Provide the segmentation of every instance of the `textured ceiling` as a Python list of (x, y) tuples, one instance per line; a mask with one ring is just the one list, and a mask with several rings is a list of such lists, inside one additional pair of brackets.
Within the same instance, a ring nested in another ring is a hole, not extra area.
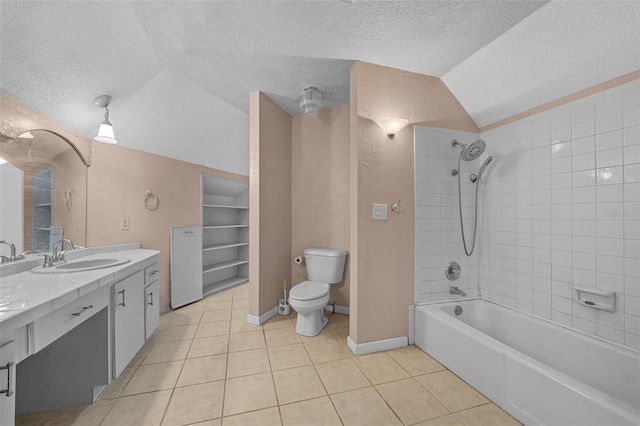
[(248, 94), (260, 89), (291, 114), (298, 114), (296, 96), (306, 85), (316, 85), (326, 93), (326, 107), (349, 103), (349, 70), (354, 61), (360, 60), (442, 78), (480, 127), (540, 104), (638, 69), (640, 5), (634, 1), (446, 1), (357, 1), (353, 4), (335, 0), (315, 1), (204, 1), (0, 2), (0, 89), (87, 135), (94, 135), (103, 113), (91, 104), (94, 97), (104, 93), (112, 95), (111, 118), (121, 145), (238, 173), (248, 174)]

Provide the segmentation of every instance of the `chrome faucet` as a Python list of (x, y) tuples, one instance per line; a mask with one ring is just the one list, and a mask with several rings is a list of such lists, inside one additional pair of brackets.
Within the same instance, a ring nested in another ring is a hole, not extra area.
[(0, 241), (0, 244), (4, 244), (9, 246), (10, 248), (10, 257), (8, 257), (8, 261), (15, 261), (16, 259), (16, 249), (14, 244), (3, 240), (4, 241)]
[[(74, 244), (68, 239), (62, 239), (53, 244), (53, 254), (51, 258), (52, 263), (53, 262), (60, 261), (64, 260), (64, 257), (65, 251), (62, 250), (65, 241), (68, 245), (68, 249), (70, 250), (74, 250), (75, 248)], [(61, 249), (60, 253), (58, 253), (58, 244), (60, 245), (60, 249)]]
[(455, 294), (460, 295), (464, 297), (468, 296), (467, 295), (464, 291), (460, 290), (457, 286), (450, 286), (449, 291), (451, 294)]

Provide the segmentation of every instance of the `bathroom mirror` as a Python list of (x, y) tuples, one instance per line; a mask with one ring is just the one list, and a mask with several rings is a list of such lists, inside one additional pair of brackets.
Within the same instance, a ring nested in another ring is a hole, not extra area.
[(0, 133), (0, 183), (0, 239), (14, 243), (18, 254), (24, 251), (36, 253), (50, 251), (52, 244), (61, 238), (67, 238), (79, 245), (86, 246), (86, 236), (87, 164), (74, 145), (62, 136), (52, 131), (40, 129), (32, 129), (13, 137)]

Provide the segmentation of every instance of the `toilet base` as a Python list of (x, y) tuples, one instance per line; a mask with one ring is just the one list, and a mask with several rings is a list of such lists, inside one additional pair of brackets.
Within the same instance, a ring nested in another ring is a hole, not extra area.
[(302, 314), (298, 313), (296, 324), (296, 333), (302, 335), (311, 337), (318, 335), (327, 324), (329, 319), (324, 314), (324, 307), (323, 309), (306, 314)]

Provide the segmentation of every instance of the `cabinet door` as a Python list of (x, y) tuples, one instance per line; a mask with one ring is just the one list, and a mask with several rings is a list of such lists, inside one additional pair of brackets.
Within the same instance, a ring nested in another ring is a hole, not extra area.
[(202, 241), (202, 228), (198, 226), (191, 227), (171, 227), (171, 306), (174, 310), (179, 307), (203, 298), (202, 277), (203, 270)]
[(145, 288), (145, 339), (148, 339), (153, 333), (159, 325), (159, 281), (156, 281)]
[(145, 340), (144, 323), (144, 272), (140, 271), (113, 285), (114, 327), (114, 347), (113, 351), (114, 377), (116, 379), (142, 346)]
[(15, 340), (10, 340), (0, 346), (0, 424), (4, 426), (14, 425), (15, 419), (15, 379), (17, 355)]

